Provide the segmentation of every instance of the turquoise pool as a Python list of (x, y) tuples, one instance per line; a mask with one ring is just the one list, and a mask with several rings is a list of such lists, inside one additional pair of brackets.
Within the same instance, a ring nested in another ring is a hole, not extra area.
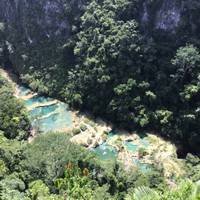
[(17, 95), (21, 96), (25, 96), (28, 95), (31, 91), (31, 90), (23, 86), (20, 86), (19, 89), (19, 94)]
[(139, 160), (137, 159), (133, 159), (134, 166), (135, 164), (138, 168), (140, 170), (143, 172), (147, 172), (151, 170), (151, 168), (149, 164), (143, 163)]
[(127, 150), (133, 152), (137, 152), (138, 150), (138, 145), (137, 145), (132, 142), (125, 141), (124, 145)]
[[(57, 103), (52, 105), (41, 107), (35, 107), (30, 111), (29, 111), (32, 124), (32, 126), (44, 133), (51, 131), (54, 131), (66, 128), (71, 126), (72, 124), (72, 117), (70, 112), (69, 111), (67, 104), (60, 102)], [(93, 149), (93, 150), (97, 156), (98, 157), (102, 160), (114, 160), (117, 158), (118, 154), (117, 150), (106, 142), (97, 147)], [(27, 108), (37, 103), (47, 103), (54, 100), (55, 99), (39, 96), (34, 96), (33, 98), (26, 100), (24, 100), (24, 103)], [(126, 141), (124, 144), (125, 148), (129, 151), (133, 152), (137, 152), (138, 150), (138, 145), (134, 144), (134, 142), (130, 141)], [(31, 90), (23, 86), (21, 86), (20, 88), (19, 86), (20, 91), (19, 93), (19, 97), (28, 95), (31, 91)], [(148, 170), (148, 166), (144, 164), (140, 163), (140, 161), (135, 160), (133, 161), (138, 167), (138, 168), (144, 171)], [(141, 138), (140, 143), (140, 147), (141, 145), (147, 148), (149, 144), (147, 140), (145, 138)], [(115, 136), (118, 132), (112, 131), (108, 134), (108, 140)]]
[(144, 148), (148, 148), (149, 144), (150, 145), (148, 140), (146, 138), (142, 138), (140, 141), (140, 144), (143, 145)]
[[(63, 102), (58, 102), (57, 104), (41, 107), (36, 107), (29, 111), (32, 124), (33, 127), (40, 130), (40, 131), (45, 133), (51, 131), (55, 131), (60, 129), (64, 129), (72, 125), (72, 119), (71, 114), (69, 111), (67, 104), (61, 103)], [(24, 103), (27, 108), (37, 103), (47, 103), (54, 100), (55, 99), (39, 96), (34, 96), (33, 98), (26, 100), (24, 100)], [(19, 97), (28, 95), (31, 91), (31, 90), (23, 86), (22, 86), (20, 87), (19, 88), (20, 92), (19, 93)]]
[(106, 143), (104, 143), (100, 145), (94, 149), (93, 150), (97, 156), (98, 157), (102, 160), (113, 160), (117, 158), (117, 152), (115, 148), (111, 146)]
[(134, 141), (125, 141), (124, 144), (125, 147), (128, 151), (133, 152), (137, 152), (140, 147), (147, 149), (149, 145), (149, 144), (148, 140), (144, 137), (145, 138), (140, 138), (139, 145), (135, 144), (134, 145)]
[(31, 106), (36, 103), (46, 103), (50, 101), (52, 101), (52, 99), (51, 98), (39, 97), (33, 97), (33, 98), (26, 100), (25, 103), (26, 106)]
[(30, 111), (30, 114), (32, 118), (35, 117), (41, 117), (49, 114), (50, 113), (55, 112), (58, 108), (59, 107), (56, 103), (55, 105), (53, 105), (42, 107), (37, 107)]
[(68, 113), (63, 112), (63, 113), (56, 112), (54, 113), (49, 113), (49, 115), (47, 117), (43, 116), (43, 117), (36, 119), (35, 120), (33, 123), (33, 127), (39, 128), (40, 131), (45, 132), (53, 131), (66, 128), (70, 126), (72, 122), (71, 117), (72, 116)]

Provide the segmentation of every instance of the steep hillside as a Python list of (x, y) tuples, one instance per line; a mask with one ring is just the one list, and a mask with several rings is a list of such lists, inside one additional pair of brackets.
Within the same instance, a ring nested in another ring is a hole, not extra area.
[(37, 68), (44, 67), (52, 67), (57, 64), (61, 63), (64, 42), (79, 30), (79, 19), (84, 9), (84, 0), (74, 0), (70, 1), (60, 0), (46, 0), (42, 1), (38, 0), (18, 0), (10, 1), (4, 0), (0, 2), (0, 22), (4, 24), (5, 29), (4, 38), (7, 42), (10, 53), (10, 59), (19, 72), (23, 72), (27, 70), (32, 66)]
[[(91, 1), (81, 0), (72, 0), (68, 1), (64, 0), (46, 0), (42, 1), (24, 0), (2, 0), (0, 3), (0, 22), (5, 24), (5, 38), (8, 42), (7, 45), (10, 45), (10, 51), (13, 64), (18, 67), (18, 70), (27, 65), (32, 65), (38, 67), (51, 67), (55, 64), (61, 64), (63, 50), (63, 46), (66, 42), (69, 39), (80, 30), (80, 17), (84, 12), (86, 5)], [(179, 0), (132, 0), (128, 10), (128, 18), (136, 18), (143, 31), (143, 35), (155, 36), (155, 39), (165, 40), (161, 37), (169, 37), (169, 39), (175, 38), (177, 43), (184, 42), (198, 38), (199, 26), (200, 23), (199, 16), (200, 3), (196, 0), (189, 0), (185, 1)], [(194, 38), (190, 38), (192, 34)]]
[(199, 112), (199, 54), (199, 27), (200, 22), (199, 17), (200, 3), (196, 0), (115, 0), (70, 1), (62, 0), (51, 1), (15, 0), (10, 1), (2, 0), (0, 4), (0, 42), (1, 62), (7, 68), (11, 68), (18, 72), (23, 82), (29, 85), (33, 90), (53, 96), (66, 101), (72, 106), (81, 109), (90, 111), (97, 116), (101, 116), (115, 123), (128, 129), (148, 129), (155, 130), (164, 136), (184, 146), (184, 155), (189, 151), (199, 152), (199, 123), (200, 119)]

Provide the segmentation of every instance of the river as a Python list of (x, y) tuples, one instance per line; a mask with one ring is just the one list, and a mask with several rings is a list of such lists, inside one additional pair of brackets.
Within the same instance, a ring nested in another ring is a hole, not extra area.
[[(79, 127), (83, 123), (87, 128), (87, 130), (82, 130), (77, 134), (73, 136), (71, 141), (81, 145), (85, 146), (92, 151), (103, 161), (117, 160), (122, 162), (128, 169), (130, 166), (135, 167), (143, 172), (149, 171), (151, 164), (156, 162), (162, 164), (165, 171), (168, 174), (180, 173), (182, 169), (179, 162), (176, 158), (176, 148), (168, 142), (152, 134), (140, 135), (137, 133), (123, 133), (118, 130), (110, 130), (104, 122), (95, 122), (83, 115), (75, 115), (75, 113), (69, 109), (68, 105), (56, 99), (51, 98), (38, 95), (23, 85), (16, 84), (5, 70), (0, 69), (0, 74), (12, 83), (15, 89), (15, 96), (19, 99), (21, 99), (28, 111), (34, 132), (40, 134), (48, 134), (49, 131), (54, 131), (71, 132), (74, 127)], [(107, 130), (109, 130), (106, 136), (104, 132)]]
[[(73, 119), (72, 113), (69, 109), (67, 104), (51, 98), (35, 95), (31, 90), (24, 86), (18, 86), (18, 90), (17, 97), (22, 99), (29, 113), (33, 128), (42, 134), (48, 133), (50, 131), (57, 131), (70, 129), (72, 126), (72, 117)], [(108, 160), (113, 160), (117, 159), (118, 153), (117, 148), (110, 144), (113, 139), (119, 135), (115, 131), (111, 131), (108, 135), (107, 140), (103, 142), (95, 148), (90, 148), (100, 159), (105, 161)], [(133, 141), (125, 141), (123, 144), (127, 151), (133, 153), (138, 152), (139, 146), (145, 148), (149, 146), (148, 140), (145, 138), (140, 138), (140, 144), (134, 144)], [(139, 166), (143, 171), (147, 170), (147, 165), (143, 164), (136, 159), (133, 159), (132, 162)]]

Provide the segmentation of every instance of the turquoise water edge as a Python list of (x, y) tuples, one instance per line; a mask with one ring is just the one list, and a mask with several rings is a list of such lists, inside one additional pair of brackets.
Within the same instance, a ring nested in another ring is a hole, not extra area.
[[(29, 111), (30, 117), (32, 124), (33, 128), (34, 128), (42, 133), (46, 133), (50, 131), (54, 131), (64, 129), (70, 127), (72, 124), (72, 116), (70, 112), (67, 104), (61, 102), (51, 103), (56, 100), (48, 97), (36, 96), (31, 97), (33, 98), (23, 100), (25, 105)], [(109, 145), (107, 141), (92, 150), (100, 159), (105, 161), (110, 160), (116, 160), (118, 153), (115, 147)], [(140, 145), (136, 144), (132, 141), (125, 141), (123, 144), (124, 147), (128, 152), (137, 153), (140, 146), (146, 149), (148, 148), (149, 144), (146, 138), (140, 138)], [(22, 98), (30, 94), (31, 90), (23, 86), (19, 86), (19, 94), (18, 96)], [(133, 162), (140, 170), (144, 171), (148, 171), (148, 166), (142, 163), (138, 159), (133, 159)], [(112, 130), (108, 135), (108, 140), (112, 139), (117, 133)]]

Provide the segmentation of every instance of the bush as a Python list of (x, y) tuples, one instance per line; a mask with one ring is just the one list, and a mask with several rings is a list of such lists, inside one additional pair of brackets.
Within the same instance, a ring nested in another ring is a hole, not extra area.
[(77, 163), (82, 160), (86, 160), (91, 154), (86, 150), (82, 147), (71, 143), (69, 140), (70, 137), (64, 133), (47, 133), (49, 134), (39, 136), (30, 144), (28, 144), (24, 150), (23, 156), (25, 158), (20, 164), (23, 170), (28, 172), (28, 178), (32, 180), (41, 179), (47, 183), (52, 182), (63, 174), (65, 167), (66, 163), (70, 162)]
[(6, 137), (10, 139), (15, 139), (15, 138), (19, 140), (27, 139), (29, 134), (30, 127), (30, 123), (27, 112), (23, 104), (17, 99), (13, 95), (13, 90), (9, 84), (4, 79), (0, 77), (0, 130), (3, 130)]
[(147, 152), (145, 148), (142, 147), (138, 149), (138, 154), (139, 158), (141, 158), (147, 154)]

